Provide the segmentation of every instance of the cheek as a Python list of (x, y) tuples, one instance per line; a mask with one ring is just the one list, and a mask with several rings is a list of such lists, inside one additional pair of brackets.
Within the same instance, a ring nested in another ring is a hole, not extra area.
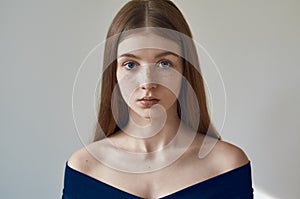
[(182, 78), (181, 74), (177, 73), (178, 74), (169, 75), (171, 76), (161, 78), (160, 83), (163, 87), (168, 90), (168, 92), (172, 93), (173, 96), (178, 97), (181, 87)]
[(117, 72), (117, 77), (118, 85), (120, 89), (121, 94), (126, 103), (129, 104), (129, 100), (134, 99), (135, 99), (135, 96), (133, 96), (134, 92), (138, 87), (138, 83), (132, 78), (129, 77), (131, 76), (124, 74), (120, 73), (122, 72)]

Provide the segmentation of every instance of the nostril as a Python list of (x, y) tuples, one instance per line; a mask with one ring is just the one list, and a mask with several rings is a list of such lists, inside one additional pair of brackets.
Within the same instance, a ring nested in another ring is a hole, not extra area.
[(147, 84), (142, 84), (141, 87), (143, 89), (152, 89), (157, 87), (157, 84), (155, 83), (145, 83)]

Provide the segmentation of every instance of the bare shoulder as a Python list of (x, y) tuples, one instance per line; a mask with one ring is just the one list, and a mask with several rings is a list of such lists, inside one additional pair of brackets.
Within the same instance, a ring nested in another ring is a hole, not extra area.
[(93, 143), (89, 145), (81, 148), (76, 151), (72, 154), (68, 160), (68, 166), (74, 169), (83, 173), (89, 173), (89, 171), (91, 171), (96, 164), (97, 162), (89, 149), (92, 146), (96, 144), (94, 143)]
[(243, 150), (239, 147), (228, 142), (224, 141), (218, 141), (215, 146), (211, 153), (213, 163), (219, 171), (223, 171), (223, 172), (235, 169), (236, 168), (240, 167), (249, 163), (249, 160), (247, 156)]
[(84, 147), (83, 147), (73, 153), (68, 160), (68, 166), (76, 170), (81, 172), (86, 173), (89, 169), (88, 170), (89, 166), (88, 163), (90, 158), (91, 158), (86, 148)]

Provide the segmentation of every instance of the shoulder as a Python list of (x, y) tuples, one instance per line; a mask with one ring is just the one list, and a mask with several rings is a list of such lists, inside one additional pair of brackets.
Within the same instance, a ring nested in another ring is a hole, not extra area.
[(211, 169), (217, 173), (222, 173), (227, 171), (232, 170), (245, 165), (250, 162), (245, 152), (239, 147), (235, 145), (228, 142), (207, 136), (201, 136), (203, 135), (199, 136), (198, 135), (199, 139), (197, 142), (200, 146), (200, 150), (198, 147), (198, 157), (204, 162), (208, 164)]
[(89, 173), (90, 169), (91, 171), (93, 167), (95, 164), (95, 159), (89, 150), (87, 146), (86, 146), (84, 147), (83, 147), (74, 152), (73, 153), (69, 158), (67, 163), (70, 168), (71, 166), (71, 168), (81, 172), (84, 173)]
[(215, 164), (215, 168), (221, 172), (224, 172), (235, 169), (242, 166), (243, 166), (250, 162), (247, 156), (243, 150), (239, 147), (228, 142), (219, 140), (216, 144), (214, 148), (211, 152), (212, 161), (214, 166)]
[(88, 170), (88, 166), (87, 163), (89, 158), (90, 158), (86, 148), (84, 147), (80, 149), (79, 149), (72, 154), (69, 158), (67, 163), (69, 167), (70, 167), (76, 170), (80, 171), (84, 171)]

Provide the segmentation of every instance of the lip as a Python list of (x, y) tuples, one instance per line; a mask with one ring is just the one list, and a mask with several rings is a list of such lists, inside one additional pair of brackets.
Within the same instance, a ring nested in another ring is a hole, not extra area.
[(150, 101), (151, 100), (160, 100), (152, 96), (145, 96), (137, 100), (139, 101), (146, 100)]
[(145, 96), (145, 97), (139, 99), (138, 102), (144, 107), (150, 107), (158, 103), (160, 100), (154, 97), (149, 96)]

